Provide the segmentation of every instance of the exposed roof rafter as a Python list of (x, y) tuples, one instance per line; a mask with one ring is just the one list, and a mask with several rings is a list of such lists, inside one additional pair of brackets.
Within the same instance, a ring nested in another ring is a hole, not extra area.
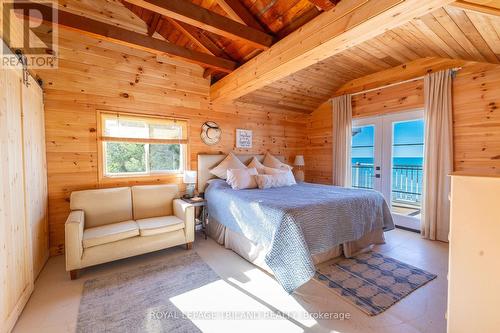
[(270, 47), (273, 41), (273, 37), (257, 29), (245, 25), (194, 4), (187, 0), (164, 1), (162, 0), (126, 0), (127, 2), (152, 11), (159, 14), (196, 27), (228, 38), (242, 41), (256, 48), (262, 49), (266, 49)]
[(335, 5), (335, 4), (339, 2), (339, 1), (321, 0), (307, 0), (316, 6), (320, 8), (325, 11), (328, 10), (332, 9)]
[(152, 18), (151, 23), (148, 24), (148, 30), (147, 34), (150, 36), (154, 36), (153, 35), (158, 29), (160, 25), (161, 27), (161, 15), (156, 13), (155, 13)]
[(234, 20), (246, 25), (262, 31), (266, 31), (260, 23), (244, 5), (238, 0), (216, 0), (217, 4)]
[[(64, 11), (58, 10), (58, 21), (48, 23), (56, 23), (63, 27), (88, 35), (95, 38), (108, 41), (157, 54), (167, 54), (173, 57), (228, 73), (232, 71), (236, 68), (236, 63), (232, 61), (200, 52), (195, 51), (158, 39), (149, 36), (95, 20), (91, 19)], [(28, 19), (32, 19), (39, 22), (40, 18), (35, 11), (30, 9), (36, 9), (41, 12), (43, 18), (51, 17), (52, 8), (38, 3), (27, 3), (17, 2), (13, 4), (15, 9), (23, 9), (23, 14)]]

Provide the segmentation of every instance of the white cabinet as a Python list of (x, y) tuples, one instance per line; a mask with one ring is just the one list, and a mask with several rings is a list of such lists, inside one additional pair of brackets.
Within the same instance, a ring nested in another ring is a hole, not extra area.
[(452, 175), (451, 213), (450, 238), (449, 252), (448, 333), (477, 332), (500, 332), (500, 316), (498, 312), (498, 304), (500, 300), (500, 177), (488, 177), (461, 175)]

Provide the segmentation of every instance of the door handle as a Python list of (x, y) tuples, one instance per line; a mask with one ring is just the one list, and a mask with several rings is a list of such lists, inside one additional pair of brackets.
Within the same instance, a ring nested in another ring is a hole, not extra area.
[(376, 177), (374, 178), (381, 178), (381, 176), (382, 175), (378, 174), (373, 175)]

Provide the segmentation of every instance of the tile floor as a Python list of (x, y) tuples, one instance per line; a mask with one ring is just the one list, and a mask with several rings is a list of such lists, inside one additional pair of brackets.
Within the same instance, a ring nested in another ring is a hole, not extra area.
[[(267, 332), (271, 330), (277, 332), (415, 332), (438, 333), (447, 331), (445, 318), (447, 294), (448, 244), (423, 240), (418, 234), (401, 230), (386, 232), (387, 244), (376, 247), (376, 251), (437, 274), (438, 278), (413, 293), (380, 315), (370, 317), (313, 281), (303, 286), (292, 296), (285, 293), (273, 278), (232, 252), (223, 248), (210, 239), (206, 240), (198, 234), (194, 249), (222, 279), (211, 284), (174, 297), (170, 300), (183, 312), (203, 310), (218, 311), (259, 311), (263, 315), (286, 313), (290, 315), (287, 319), (231, 320), (192, 320), (203, 332)], [(79, 304), (84, 280), (115, 272), (133, 269), (142, 265), (167, 260), (172, 255), (185, 251), (182, 247), (178, 247), (102, 265), (84, 270), (78, 280), (72, 282), (64, 269), (64, 256), (53, 257), (49, 260), (35, 284), (35, 290), (14, 329), (14, 333), (33, 332), (75, 332)], [(317, 312), (324, 312), (351, 315), (349, 320), (315, 318)]]

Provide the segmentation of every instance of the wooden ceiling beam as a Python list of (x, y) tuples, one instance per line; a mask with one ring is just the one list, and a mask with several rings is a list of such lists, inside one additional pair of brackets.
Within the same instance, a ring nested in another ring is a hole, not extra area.
[(158, 29), (161, 24), (161, 15), (157, 13), (156, 12), (153, 16), (150, 24), (148, 24), (148, 29), (147, 33), (149, 36), (153, 36), (154, 33), (157, 32)]
[(264, 27), (260, 23), (246, 7), (238, 0), (216, 0), (217, 4), (234, 20), (246, 25), (252, 27), (261, 31), (265, 31)]
[(478, 13), (491, 15), (496, 16), (500, 16), (500, 9), (493, 7), (476, 3), (469, 2), (469, 1), (458, 0), (451, 4), (450, 3), (451, 6), (462, 9), (473, 11)]
[(308, 0), (308, 1), (316, 6), (321, 9), (325, 11), (332, 9), (335, 5), (332, 1), (328, 0)]
[(247, 62), (231, 74), (212, 85), (211, 90), (211, 98), (212, 102), (230, 101), (263, 87), (352, 47), (356, 46), (381, 34), (388, 30), (395, 28), (423, 15), (449, 4), (452, 0), (353, 0), (351, 1), (341, 1), (332, 10), (326, 11), (254, 58)]
[[(65, 28), (96, 38), (157, 54), (167, 54), (173, 57), (228, 73), (232, 72), (236, 67), (236, 63), (232, 61), (200, 52), (190, 50), (168, 42), (112, 25), (67, 12), (59, 10), (57, 22), (47, 22), (50, 23), (56, 23)], [(39, 16), (37, 16), (35, 11), (29, 9), (35, 9), (41, 12), (43, 18), (51, 17), (52, 8), (41, 4), (17, 2), (13, 5), (15, 9), (24, 9), (23, 12), (27, 19), (32, 19), (39, 22)]]
[(163, 1), (165, 0), (125, 0), (130, 3), (182, 22), (192, 25), (196, 27), (222, 36), (231, 39), (242, 41), (256, 48), (262, 49), (266, 49), (270, 47), (273, 41), (273, 37), (261, 31), (243, 24), (194, 4), (187, 0)]
[(218, 46), (207, 36), (201, 31), (190, 25), (175, 20), (167, 17), (168, 22), (181, 32), (194, 43), (199, 47), (209, 54), (227, 59), (232, 60), (230, 56), (223, 50)]
[(463, 66), (470, 62), (465, 60), (434, 57), (427, 57), (419, 59), (394, 67), (359, 78), (353, 80), (346, 83), (335, 92), (334, 97), (346, 94), (353, 94), (394, 84), (417, 78), (429, 73), (452, 68)]

